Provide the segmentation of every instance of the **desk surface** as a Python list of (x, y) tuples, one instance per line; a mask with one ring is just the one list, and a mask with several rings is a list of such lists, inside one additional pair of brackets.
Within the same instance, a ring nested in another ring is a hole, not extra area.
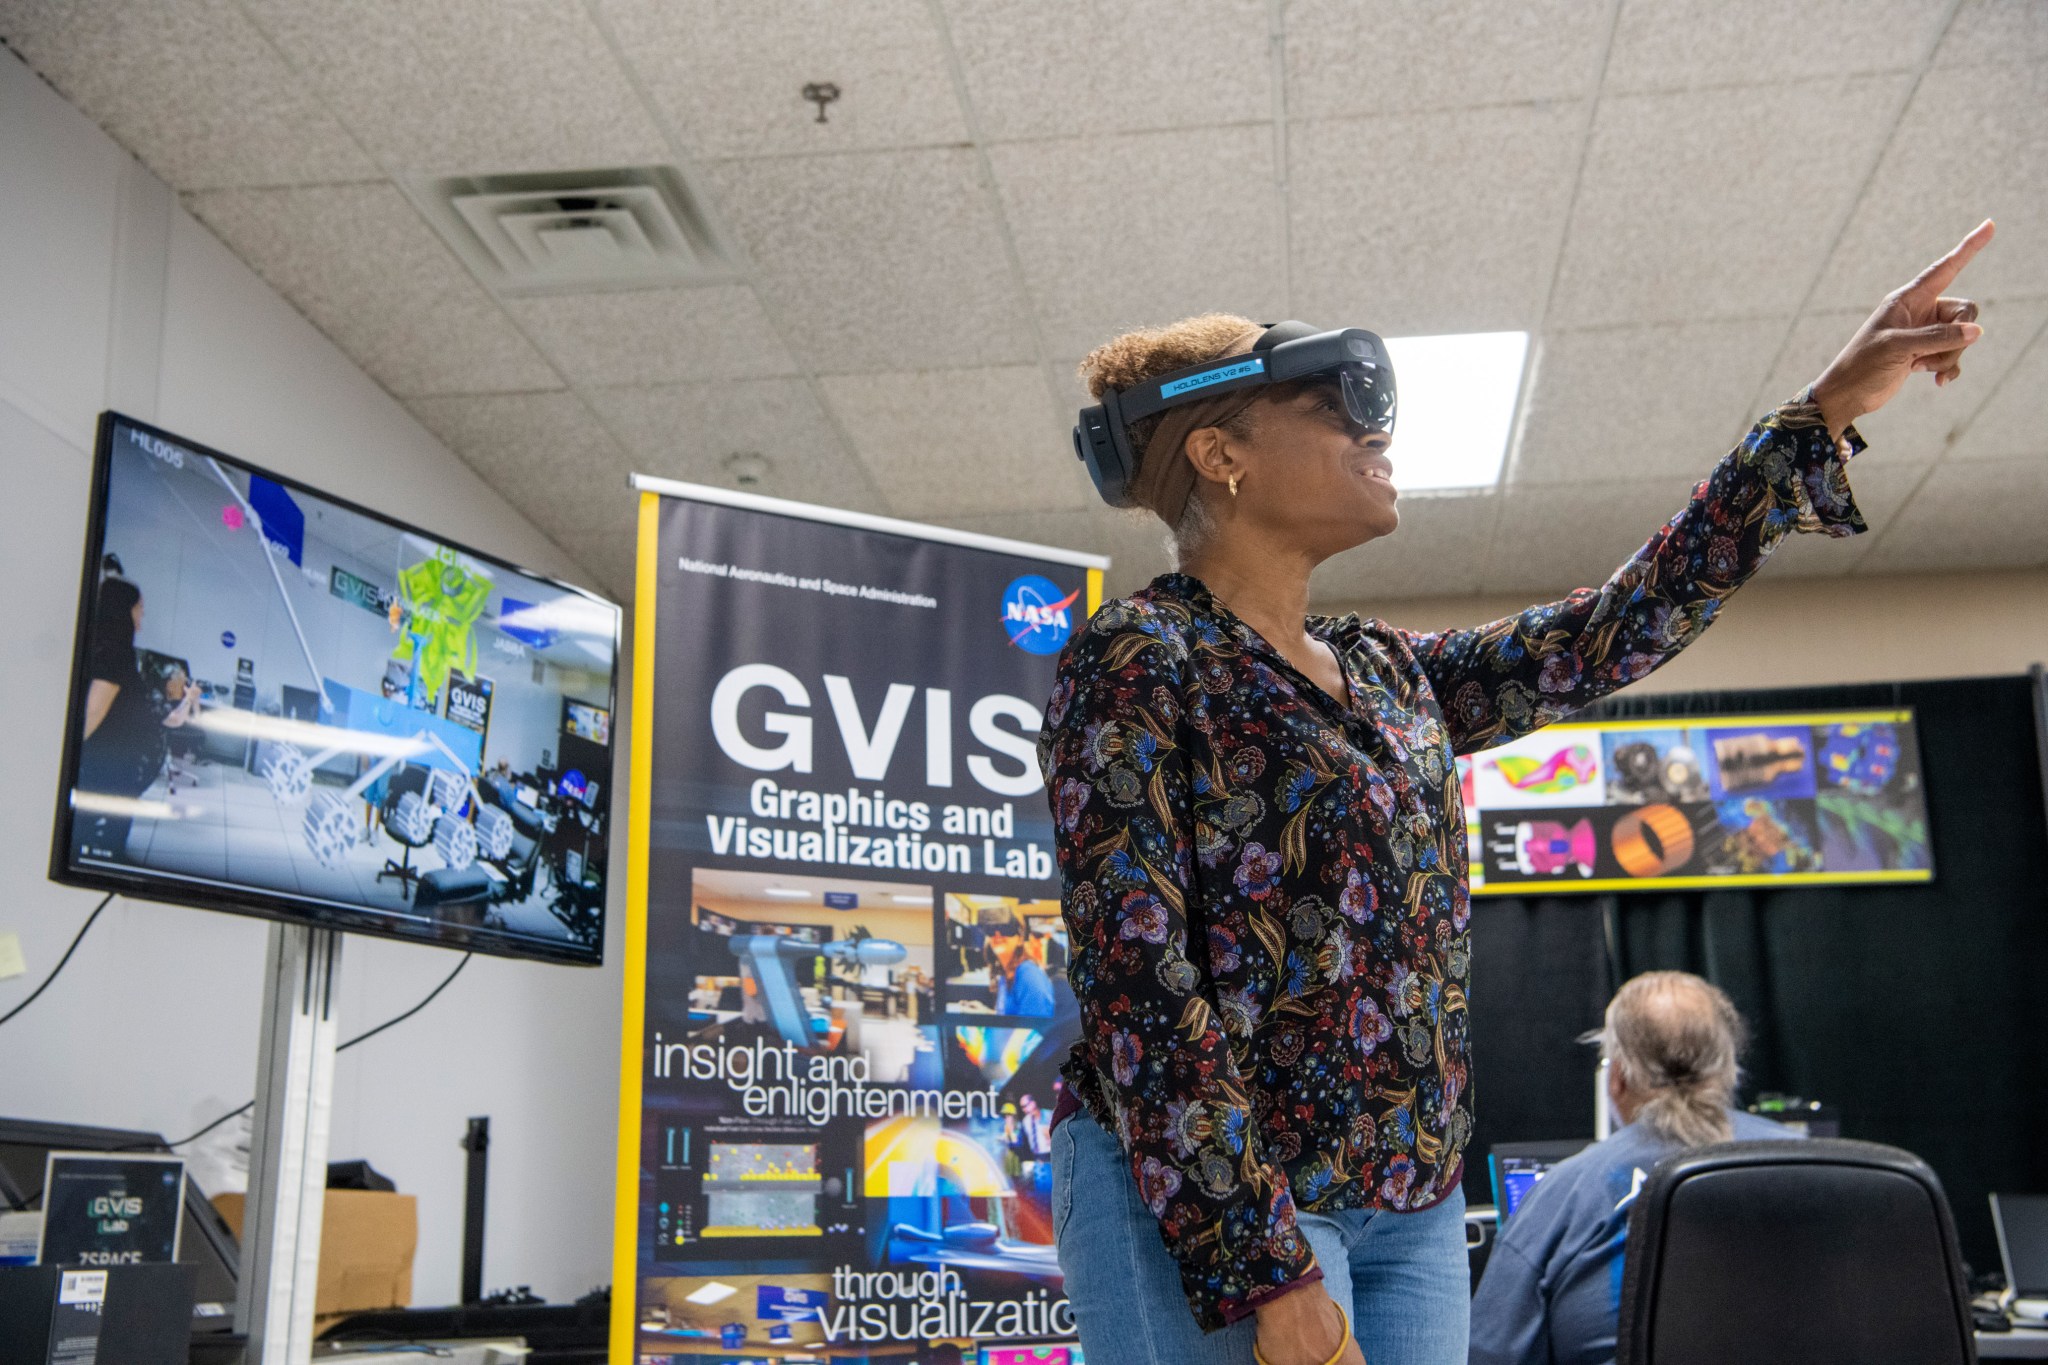
[(2048, 1359), (2048, 1330), (2017, 1328), (2008, 1332), (1977, 1332), (1975, 1336), (1978, 1355), (1983, 1359), (2000, 1358)]

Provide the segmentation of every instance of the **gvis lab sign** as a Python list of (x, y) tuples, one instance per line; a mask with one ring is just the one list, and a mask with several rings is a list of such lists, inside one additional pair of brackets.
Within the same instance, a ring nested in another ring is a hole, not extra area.
[(1063, 595), (1055, 584), (1040, 575), (1024, 575), (1013, 580), (1004, 591), (1001, 621), (1010, 643), (1032, 654), (1049, 655), (1059, 651), (1072, 633), (1075, 603), (1083, 590), (1077, 589)]

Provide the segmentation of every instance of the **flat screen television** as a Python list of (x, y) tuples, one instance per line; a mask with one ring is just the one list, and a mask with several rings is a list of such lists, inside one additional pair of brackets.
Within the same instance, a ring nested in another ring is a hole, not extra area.
[[(51, 865), (56, 881), (140, 897), (503, 955), (594, 965), (601, 961), (613, 750), (566, 732), (568, 702), (607, 718), (614, 706), (621, 612), (614, 603), (113, 412), (99, 426)], [(562, 792), (564, 736), (576, 742), (576, 796)]]

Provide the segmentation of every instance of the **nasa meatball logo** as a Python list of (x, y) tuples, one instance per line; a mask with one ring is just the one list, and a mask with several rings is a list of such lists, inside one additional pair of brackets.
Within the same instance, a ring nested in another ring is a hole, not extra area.
[(1083, 591), (1079, 588), (1063, 595), (1054, 583), (1040, 575), (1024, 575), (1013, 580), (1004, 590), (1001, 623), (1011, 644), (1036, 655), (1050, 655), (1059, 651), (1073, 632), (1075, 602)]

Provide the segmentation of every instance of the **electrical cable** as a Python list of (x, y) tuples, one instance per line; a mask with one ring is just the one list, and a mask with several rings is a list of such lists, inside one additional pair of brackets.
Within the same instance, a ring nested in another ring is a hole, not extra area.
[[(465, 952), (462, 958), (445, 978), (417, 1004), (400, 1014), (336, 1046), (337, 1054), (363, 1042), (419, 1013), (452, 983), (473, 957), (473, 953)], [(252, 1108), (256, 1102), (252, 1100), (221, 1116), (187, 1137), (163, 1144), (166, 1150), (172, 1150), (189, 1144)]]
[(109, 892), (95, 908), (78, 931), (57, 964), (37, 988), (28, 996), (4, 1015), (0, 1015), (0, 1027), (4, 1025), (29, 1007), (59, 976), (89, 929), (117, 893)]
[[(462, 958), (445, 978), (417, 1004), (400, 1014), (338, 1045), (335, 1052), (347, 1050), (416, 1015), (446, 989), (469, 963), (474, 954), (466, 951)], [(217, 1118), (191, 1135), (172, 1142), (116, 1148), (110, 1150), (173, 1150), (189, 1144), (251, 1109), (256, 1102), (252, 1100)], [(32, 1195), (13, 1204), (16, 1209), (29, 1209), (41, 1199), (43, 1191), (39, 1189)], [(110, 893), (93, 912), (94, 919), (114, 896)], [(93, 922), (90, 917), (78, 933), (80, 939)], [(29, 1002), (25, 1001), (5, 1018), (10, 1018)], [(61, 960), (50, 979), (64, 966)], [(76, 937), (71, 947), (78, 946)]]
[[(406, 1019), (410, 1019), (434, 1002), (434, 998), (448, 988), (463, 971), (475, 954), (463, 954), (463, 959), (455, 965), (455, 970), (440, 979), (440, 983), (426, 993), (426, 999), (400, 1015), (393, 1015), (372, 1029), (366, 1029), (334, 1049), (338, 1052), (346, 1052), (361, 1042), (368, 1042), (396, 1023), (406, 1023)], [(247, 1113), (257, 1105), (253, 1099), (238, 1109), (231, 1109), (188, 1138), (179, 1138), (174, 1142), (164, 1142), (161, 1147), (156, 1144), (142, 1144), (120, 1148), (110, 1148), (116, 1152), (171, 1152), (191, 1142), (198, 1142), (226, 1121)], [(16, 1209), (26, 1209), (43, 1197), (43, 1191), (39, 1190), (32, 1195), (13, 1204)], [(106, 900), (113, 900), (113, 894), (109, 894), (91, 914), (95, 916), (106, 908)], [(14, 1013), (19, 1013), (22, 1008), (35, 998), (33, 994), (28, 1000), (14, 1007)], [(84, 937), (86, 930), (93, 926), (89, 918), (84, 928), (78, 931), (78, 937)], [(60, 961), (55, 972), (51, 972), (52, 979), (64, 968)], [(78, 948), (78, 939), (72, 939), (72, 948)], [(6, 1019), (0, 1019), (0, 1024), (15, 1016), (10, 1013)], [(67, 959), (73, 954), (63, 954)], [(37, 995), (41, 995), (41, 990), (37, 990)], [(45, 986), (50, 983), (45, 980)]]
[(163, 1144), (165, 1150), (172, 1150), (188, 1144), (209, 1133), (223, 1124), (247, 1112), (254, 1107), (254, 1099), (222, 1115), (186, 1138)]
[(417, 1014), (429, 1004), (456, 978), (473, 957), (473, 952), (466, 952), (446, 978), (415, 1006), (401, 1014), (337, 1046), (337, 1053), (353, 1047)]

